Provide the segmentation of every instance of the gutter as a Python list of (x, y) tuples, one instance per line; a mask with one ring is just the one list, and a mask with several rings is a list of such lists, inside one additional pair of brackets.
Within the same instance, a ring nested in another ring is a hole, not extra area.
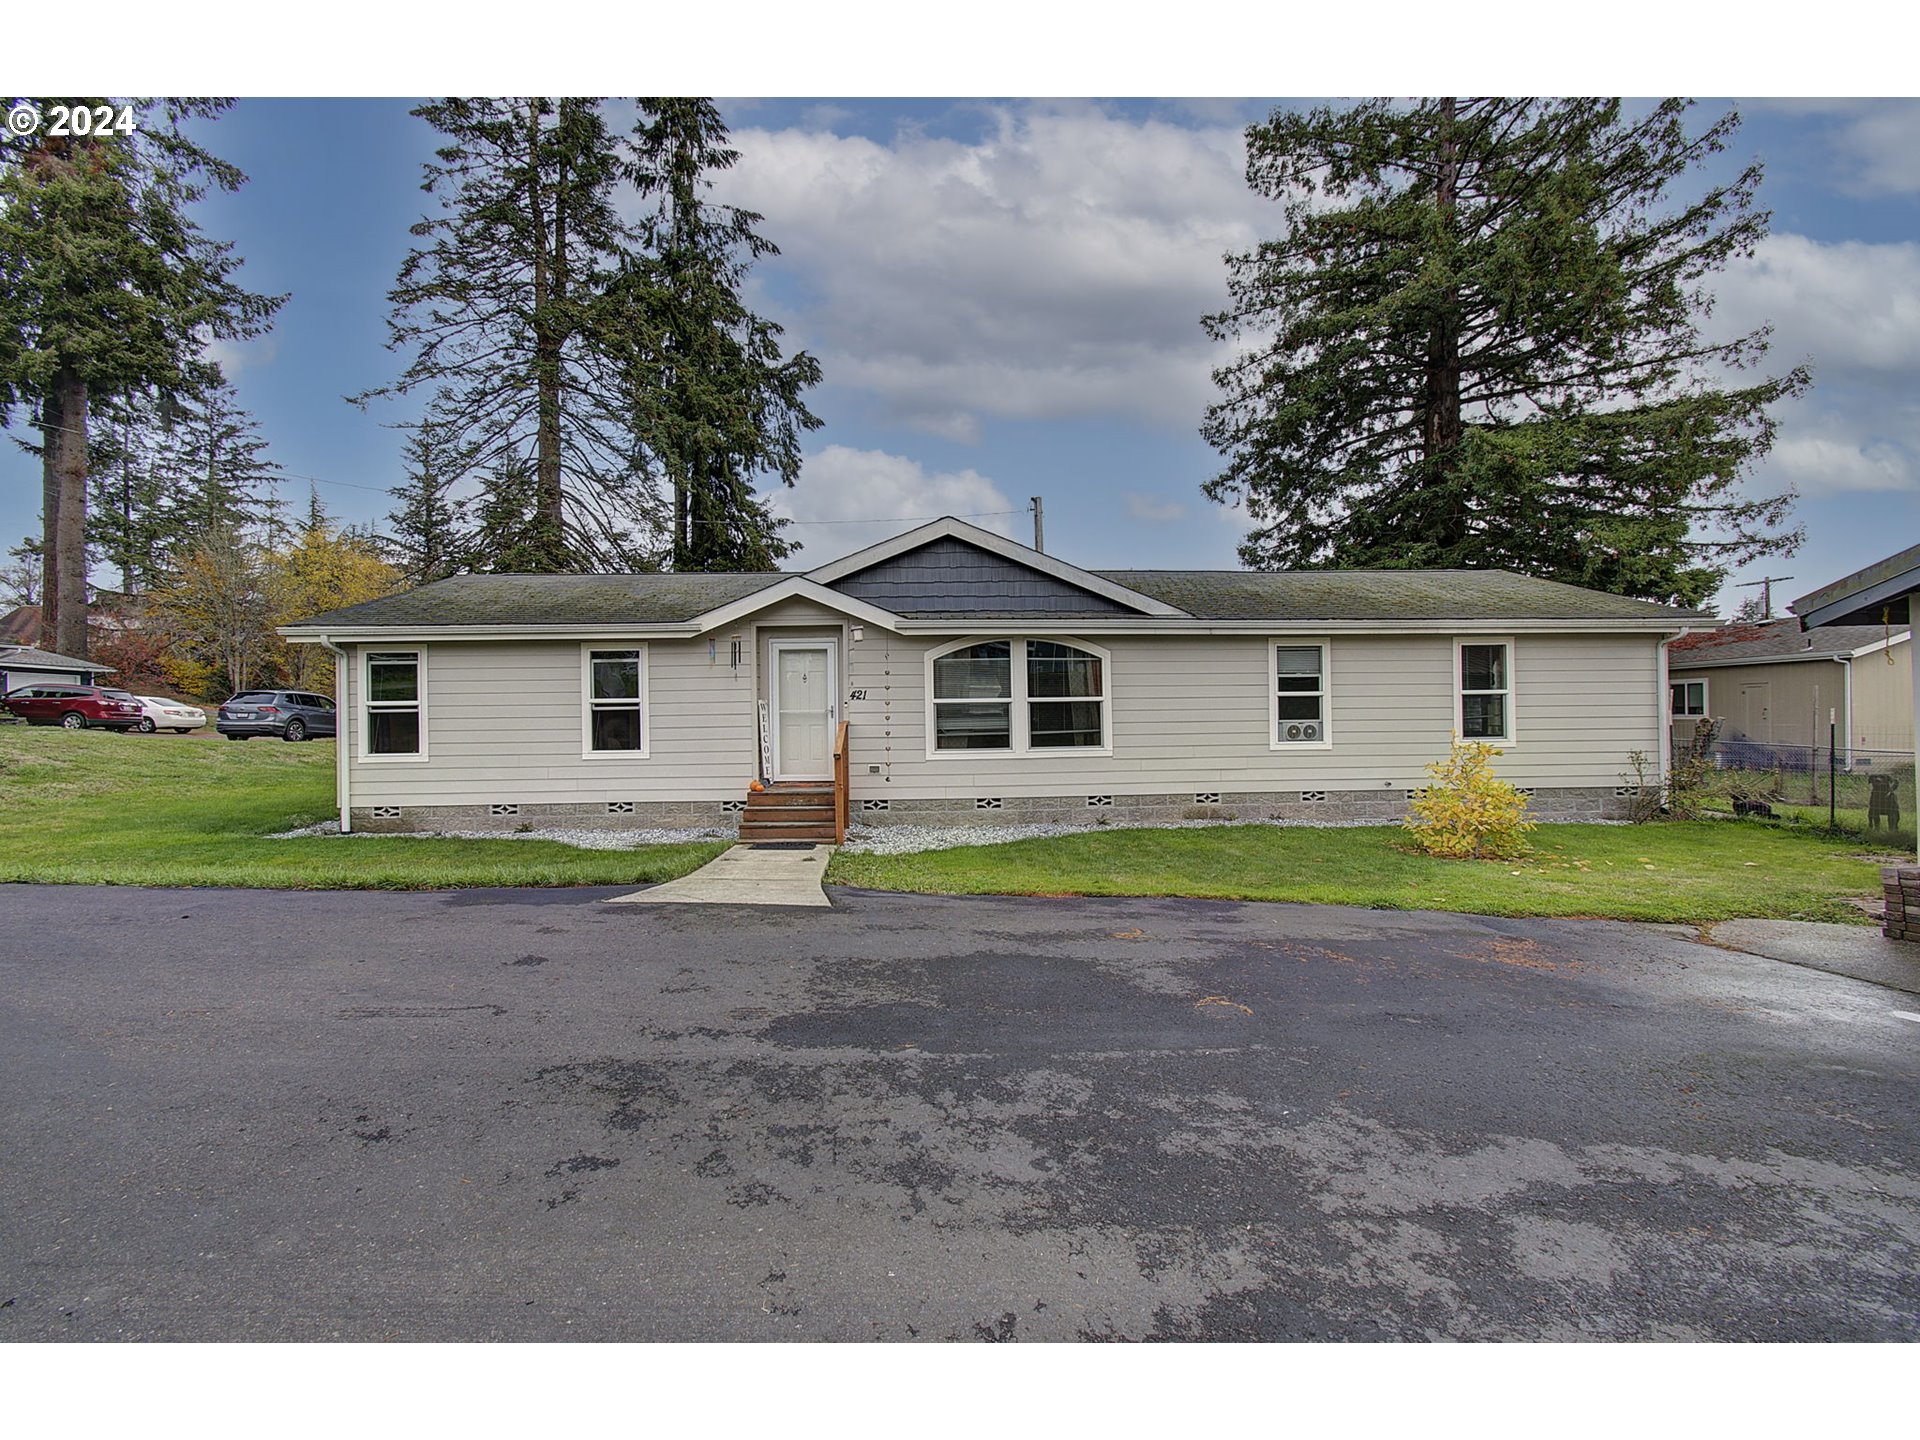
[[(1198, 635), (1345, 634), (1366, 635), (1437, 634), (1673, 634), (1674, 618), (1608, 619), (1513, 618), (1489, 620), (1433, 618), (1397, 621), (1273, 617), (1238, 620), (1119, 618), (987, 615), (933, 620), (891, 619), (881, 627), (901, 636), (928, 635), (961, 636), (1009, 634), (1034, 635)], [(508, 624), (360, 626), (330, 633), (291, 625), (277, 632), (294, 643), (325, 643), (328, 637), (354, 642), (450, 640), (618, 639), (637, 640), (697, 639), (720, 626), (699, 622), (569, 625)]]
[(351, 834), (350, 804), (349, 731), (351, 720), (346, 704), (348, 654), (322, 633), (316, 637), (318, 643), (335, 657), (336, 751), (336, 784), (341, 834)]

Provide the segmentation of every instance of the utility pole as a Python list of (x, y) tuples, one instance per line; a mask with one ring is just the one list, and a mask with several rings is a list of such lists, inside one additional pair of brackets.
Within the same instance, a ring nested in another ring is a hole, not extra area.
[(1031, 501), (1034, 525), (1034, 538), (1033, 547), (1037, 552), (1045, 553), (1044, 536), (1044, 504), (1042, 496), (1032, 496)]
[(1774, 577), (1768, 576), (1752, 582), (1742, 582), (1734, 588), (1762, 588), (1763, 592), (1762, 598), (1763, 622), (1772, 620), (1771, 599), (1771, 584), (1778, 582), (1783, 582), (1795, 578), (1791, 576)]

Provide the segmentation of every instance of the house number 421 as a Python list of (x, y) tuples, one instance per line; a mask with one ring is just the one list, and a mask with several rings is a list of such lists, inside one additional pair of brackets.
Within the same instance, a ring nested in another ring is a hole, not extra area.
[(866, 699), (868, 694), (867, 690), (863, 688), (850, 690), (849, 701), (862, 701)]

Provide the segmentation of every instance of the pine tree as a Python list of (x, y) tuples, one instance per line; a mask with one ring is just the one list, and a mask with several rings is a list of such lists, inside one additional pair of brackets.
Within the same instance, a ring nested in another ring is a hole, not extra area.
[(801, 469), (800, 436), (823, 423), (802, 402), (803, 391), (821, 381), (820, 364), (805, 352), (781, 359), (781, 327), (750, 312), (739, 294), (754, 261), (780, 253), (756, 228), (763, 216), (708, 199), (713, 176), (738, 160), (717, 108), (706, 98), (643, 99), (634, 133), (634, 181), (651, 208), (641, 223), (645, 256), (624, 274), (620, 295), (645, 318), (622, 332), (640, 344), (627, 357), (641, 434), (669, 476), (674, 496), (672, 564), (676, 570), (769, 570), (797, 547), (779, 533), (787, 522), (775, 518), (753, 491), (755, 477), (770, 472), (791, 487)]
[(142, 105), (133, 131), (74, 136), (0, 134), (0, 424), (27, 406), (42, 434), (45, 582), (42, 643), (84, 658), (87, 645), (86, 536), (91, 408), (102, 399), (151, 388), (166, 392), (187, 387), (208, 338), (242, 339), (263, 331), (284, 298), (252, 294), (235, 283), (232, 246), (209, 239), (191, 218), (190, 209), (210, 185), (234, 191), (246, 177), (184, 136), (182, 122), (214, 118), (231, 102), (205, 99), (176, 99)]
[(1243, 503), (1257, 524), (1240, 549), (1249, 566), (1505, 567), (1631, 595), (1700, 604), (1733, 564), (1797, 546), (1789, 494), (1755, 498), (1741, 482), (1774, 439), (1769, 407), (1810, 383), (1805, 369), (1734, 385), (1767, 351), (1765, 329), (1721, 343), (1699, 334), (1711, 276), (1766, 235), (1758, 164), (1688, 195), (1680, 184), (1727, 147), (1739, 120), (1731, 113), (1695, 135), (1677, 99), (1630, 119), (1616, 100), (1441, 100), (1276, 114), (1248, 130), (1248, 183), (1285, 204), (1286, 236), (1228, 258), (1232, 310), (1206, 318), (1209, 333), (1242, 349), (1214, 374), (1224, 398), (1209, 409), (1202, 433), (1228, 460), (1205, 490), (1214, 500)]
[(183, 543), (179, 477), (173, 463), (159, 396), (151, 392), (138, 392), (102, 404), (97, 442), (90, 447), (90, 499), (87, 516), (88, 549), (119, 573), (121, 591), (128, 595), (143, 593), (164, 580), (170, 555)]
[(444, 469), (430, 434), (417, 431), (410, 436), (404, 454), (409, 479), (392, 493), (402, 503), (389, 514), (389, 544), (408, 583), (417, 586), (456, 574), (465, 568), (473, 542), (465, 528), (466, 502), (452, 494), (455, 478)]
[(474, 505), (476, 539), (471, 568), (483, 573), (543, 573), (550, 554), (547, 545), (549, 534), (542, 517), (539, 480), (532, 463), (513, 456), (482, 479)]
[(192, 540), (218, 533), (247, 534), (269, 545), (284, 540), (286, 528), (285, 503), (278, 494), (281, 465), (266, 456), (267, 443), (254, 417), (241, 406), (235, 387), (216, 375), (183, 405), (172, 426), (168, 463), (173, 473), (174, 522)]
[(413, 354), (399, 381), (356, 398), (430, 390), (432, 398), (420, 432), (430, 437), (448, 474), (466, 478), (526, 460), (535, 474), (536, 533), (523, 557), (545, 571), (620, 566), (645, 547), (660, 517), (644, 455), (636, 443), (605, 298), (608, 281), (629, 249), (633, 233), (614, 206), (622, 155), (595, 99), (452, 98), (423, 105), (412, 111), (447, 138), (426, 170), (424, 189), (441, 201), (442, 213), (413, 227), (417, 239), (391, 292), (390, 346)]

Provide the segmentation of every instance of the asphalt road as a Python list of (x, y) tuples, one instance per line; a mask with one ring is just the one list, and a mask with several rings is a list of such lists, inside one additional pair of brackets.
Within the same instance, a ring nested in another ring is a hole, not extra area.
[(1920, 1029), (1911, 995), (1630, 926), (1204, 902), (949, 899), (837, 891), (832, 912), (605, 907), (593, 891), (337, 894), (0, 887), (0, 1339), (1920, 1339)]

